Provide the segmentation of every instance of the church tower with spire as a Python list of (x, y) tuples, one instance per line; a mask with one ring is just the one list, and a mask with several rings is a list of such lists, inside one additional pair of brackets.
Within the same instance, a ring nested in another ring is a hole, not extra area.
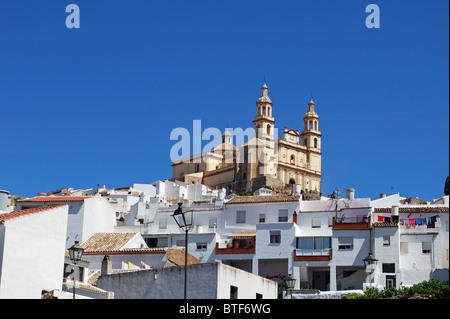
[(261, 88), (262, 92), (260, 97), (256, 103), (257, 109), (257, 113), (253, 121), (255, 133), (256, 137), (265, 139), (267, 138), (274, 139), (274, 127), (275, 121), (272, 115), (272, 102), (268, 95), (268, 88), (265, 82)]

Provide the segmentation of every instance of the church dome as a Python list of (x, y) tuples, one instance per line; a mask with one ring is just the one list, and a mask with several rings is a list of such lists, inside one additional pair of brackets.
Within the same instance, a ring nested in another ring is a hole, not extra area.
[(261, 88), (262, 92), (262, 93), (261, 97), (257, 100), (257, 104), (260, 103), (268, 103), (272, 104), (272, 102), (270, 98), (269, 99), (267, 92), (268, 94), (268, 88), (265, 82)]

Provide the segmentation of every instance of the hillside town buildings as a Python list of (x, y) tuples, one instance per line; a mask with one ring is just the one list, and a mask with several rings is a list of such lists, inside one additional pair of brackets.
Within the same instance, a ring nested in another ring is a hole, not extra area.
[[(73, 290), (73, 266), (67, 255), (67, 249), (77, 238), (85, 249), (82, 260), (77, 266), (75, 281), (78, 298), (181, 298), (178, 291), (141, 291), (119, 286), (119, 282), (136, 286), (136, 281), (146, 280), (158, 288), (163, 281), (172, 280), (181, 286), (182, 274), (164, 269), (184, 267), (185, 234), (176, 224), (172, 216), (179, 203), (193, 211), (193, 225), (188, 234), (188, 271), (211, 278), (216, 286), (215, 294), (208, 294), (212, 298), (275, 298), (284, 294), (285, 279), (290, 273), (296, 280), (292, 298), (302, 298), (305, 292), (340, 293), (365, 290), (369, 287), (402, 287), (433, 278), (448, 279), (449, 255), (448, 226), (449, 200), (447, 196), (425, 204), (409, 204), (398, 194), (383, 196), (377, 199), (357, 198), (355, 189), (348, 189), (345, 198), (324, 198), (317, 200), (304, 200), (301, 194), (273, 195), (266, 188), (251, 196), (226, 196), (225, 189), (213, 190), (204, 185), (165, 180), (146, 185), (139, 184), (119, 189), (100, 188), (90, 196), (81, 196), (54, 194), (19, 200), (11, 211), (0, 214), (0, 278), (14, 278), (12, 271), (22, 278), (20, 265), (23, 259), (20, 241), (33, 242), (35, 246), (50, 245), (56, 248), (45, 252), (46, 263), (59, 264), (45, 282), (29, 280), (26, 293), (14, 288), (16, 281), (3, 279), (0, 283), (0, 294), (17, 298), (38, 298), (42, 295), (57, 298), (70, 298)], [(363, 260), (370, 252), (378, 261), (369, 277)], [(189, 285), (193, 298), (206, 298), (200, 291), (203, 283), (194, 280)], [(268, 290), (261, 290), (264, 279), (277, 284)], [(240, 285), (230, 279), (227, 285), (225, 273), (236, 274)], [(33, 232), (23, 233), (23, 227), (32, 228)], [(55, 215), (62, 221), (54, 223)], [(52, 213), (52, 223), (46, 222)], [(155, 276), (163, 280), (156, 283)], [(80, 213), (87, 218), (78, 218)], [(252, 286), (251, 291), (243, 291)]]

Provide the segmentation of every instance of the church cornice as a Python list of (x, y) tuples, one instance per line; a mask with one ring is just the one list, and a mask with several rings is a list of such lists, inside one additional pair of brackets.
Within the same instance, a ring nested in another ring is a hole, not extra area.
[(256, 118), (251, 122), (255, 123), (260, 121), (264, 121), (269, 122), (273, 124), (275, 123), (275, 121), (270, 119), (266, 117), (258, 117), (260, 118)]
[(314, 135), (318, 137), (322, 137), (322, 135), (323, 134), (319, 133), (313, 131), (307, 130), (309, 131), (301, 131), (303, 132), (299, 135), (301, 136), (310, 135)]
[(302, 168), (298, 166), (282, 162), (278, 162), (278, 166), (288, 170), (293, 170), (299, 172), (304, 173), (311, 176), (315, 177), (319, 177), (320, 178), (324, 176), (319, 172), (310, 170), (309, 170), (306, 168)]

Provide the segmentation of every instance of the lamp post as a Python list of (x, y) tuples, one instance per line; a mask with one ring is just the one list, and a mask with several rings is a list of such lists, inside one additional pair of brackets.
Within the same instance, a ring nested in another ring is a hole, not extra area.
[(287, 290), (290, 291), (290, 294), (292, 300), (292, 290), (294, 289), (295, 285), (296, 279), (291, 276), (291, 274), (288, 274), (287, 278), (285, 279), (286, 287)]
[(373, 273), (376, 266), (376, 264), (378, 261), (372, 254), (370, 251), (367, 256), (363, 259), (363, 261), (366, 267), (366, 272), (370, 273), (369, 274), (369, 283), (370, 295), (370, 299), (372, 299), (372, 273)]
[(84, 249), (79, 243), (78, 241), (75, 241), (75, 243), (73, 246), (69, 248), (69, 255), (74, 264), (73, 277), (73, 299), (75, 299), (75, 287), (76, 265), (79, 260), (80, 262)]
[(185, 231), (185, 267), (184, 290), (184, 299), (188, 298), (187, 297), (187, 275), (188, 253), (188, 230), (192, 227), (193, 223), (193, 210), (183, 210), (182, 206), (182, 202), (178, 202), (178, 208), (175, 210), (173, 215), (171, 215), (174, 219), (179, 227)]

